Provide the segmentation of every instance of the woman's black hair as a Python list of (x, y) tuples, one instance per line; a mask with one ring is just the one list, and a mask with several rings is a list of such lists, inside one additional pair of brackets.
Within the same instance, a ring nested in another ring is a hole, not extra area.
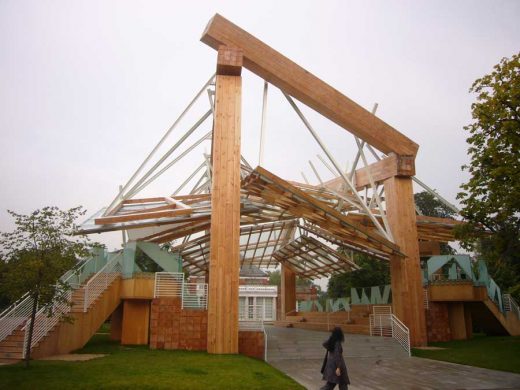
[(341, 328), (339, 327), (335, 327), (332, 331), (330, 336), (326, 343), (326, 348), (327, 350), (332, 352), (334, 350), (336, 342), (343, 342), (344, 340), (344, 335)]

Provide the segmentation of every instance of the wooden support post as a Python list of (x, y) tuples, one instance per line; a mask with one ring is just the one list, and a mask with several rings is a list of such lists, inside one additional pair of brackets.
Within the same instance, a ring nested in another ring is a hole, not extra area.
[(120, 341), (121, 339), (122, 332), (123, 312), (123, 303), (121, 303), (114, 311), (111, 316), (110, 325), (110, 339), (113, 340)]
[(281, 273), (281, 293), (282, 297), (281, 301), (282, 313), (282, 319), (285, 319), (286, 314), (290, 312), (294, 312), (296, 309), (296, 276), (294, 272), (284, 264), (282, 262)]
[(210, 354), (238, 353), (238, 319), (240, 208), (240, 166), (241, 82), (240, 71), (242, 60), (241, 50), (226, 47), (219, 48), (216, 82), (214, 123), (212, 146), (212, 157), (213, 171), (211, 195), (212, 212), (211, 223), (208, 317), (208, 330), (207, 349)]
[(449, 312), (449, 322), (452, 340), (464, 340), (468, 339), (467, 332), (466, 316), (463, 302), (450, 302), (448, 306)]
[(384, 181), (387, 216), (393, 236), (405, 257), (391, 255), (390, 260), (393, 310), (395, 315), (410, 329), (410, 340), (412, 346), (421, 346), (426, 345), (427, 339), (422, 282), (419, 253), (418, 238), (413, 194), (412, 177), (400, 177), (394, 176)]
[(122, 345), (148, 345), (150, 308), (150, 300), (124, 300), (121, 342)]

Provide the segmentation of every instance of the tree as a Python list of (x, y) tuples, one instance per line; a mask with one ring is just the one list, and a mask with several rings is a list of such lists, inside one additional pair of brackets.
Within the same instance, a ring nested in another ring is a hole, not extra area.
[[(472, 104), (472, 112), (473, 122), (464, 128), (471, 135), (467, 138), (470, 163), (461, 167), (470, 173), (470, 180), (461, 186), (462, 191), (457, 196), (463, 206), (461, 214), (468, 222), (459, 229), (458, 236), (465, 247), (473, 250), (486, 260), (491, 275), (502, 288), (512, 288), (519, 292), (520, 276), (520, 192), (520, 52), (510, 59), (504, 58), (496, 65), (491, 73), (475, 81), (469, 91), (477, 94), (476, 102)], [(482, 235), (482, 226), (488, 229), (491, 234)]]
[(269, 273), (269, 284), (272, 285), (277, 285), (279, 288), (281, 285), (281, 274), (280, 270), (275, 270), (270, 272)]
[(3, 262), (2, 291), (13, 301), (19, 298), (27, 292), (32, 299), (33, 304), (31, 312), (28, 339), (25, 354), (26, 366), (29, 365), (31, 345), (37, 308), (44, 307), (48, 315), (52, 314), (52, 302), (62, 303), (67, 302), (67, 292), (71, 287), (59, 279), (63, 274), (77, 263), (78, 259), (87, 257), (89, 246), (86, 239), (82, 236), (73, 236), (76, 218), (85, 213), (80, 206), (63, 212), (56, 207), (47, 207), (35, 211), (28, 215), (18, 214), (12, 211), (7, 211), (14, 219), (16, 228), (12, 232), (0, 234), (0, 257)]
[(330, 298), (350, 297), (351, 293), (351, 288), (355, 288), (386, 285), (390, 283), (390, 273), (389, 266), (387, 262), (375, 259), (367, 255), (355, 253), (354, 258), (355, 262), (361, 269), (346, 273), (333, 275), (329, 280), (327, 293)]
[(450, 208), (443, 203), (438, 200), (434, 195), (427, 191), (423, 191), (418, 193), (414, 194), (414, 199), (416, 205), (423, 215), (441, 218), (453, 218), (455, 212)]
[[(424, 215), (433, 217), (444, 218), (453, 218), (455, 212), (437, 199), (434, 195), (427, 191), (424, 191), (414, 194), (415, 203), (420, 212)], [(450, 246), (451, 245), (444, 243), (440, 243), (440, 251), (441, 255), (450, 255), (456, 253), (455, 249)]]

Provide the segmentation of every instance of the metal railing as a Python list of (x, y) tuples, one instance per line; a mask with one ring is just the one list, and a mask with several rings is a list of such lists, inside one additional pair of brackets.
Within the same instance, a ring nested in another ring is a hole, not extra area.
[(204, 283), (184, 283), (183, 293), (182, 300), (182, 308), (197, 309), (202, 309), (206, 310), (207, 308), (208, 288), (208, 284)]
[[(31, 348), (37, 345), (48, 333), (61, 320), (63, 316), (69, 313), (71, 309), (71, 301), (73, 290), (80, 286), (77, 284), (81, 278), (81, 273), (88, 261), (85, 261), (79, 268), (68, 271), (60, 278), (61, 282), (70, 287), (59, 302), (55, 301), (49, 305), (42, 306), (36, 313), (31, 342)], [(21, 330), (25, 332), (24, 336), (23, 355), (25, 359), (27, 345), (29, 337), (29, 331), (31, 322), (29, 318), (25, 325)]]
[(122, 269), (123, 254), (121, 251), (105, 264), (86, 284), (84, 287), (84, 294), (83, 311), (87, 312), (88, 309), (116, 278), (121, 275)]
[(181, 307), (191, 309), (207, 309), (208, 295), (208, 283), (185, 283), (183, 272), (157, 272), (155, 275), (154, 298), (167, 297), (177, 297), (181, 298)]
[(429, 289), (425, 288), (423, 290), (424, 306), (425, 310), (429, 310), (429, 299), (428, 290)]
[[(53, 329), (63, 316), (70, 312), (71, 308), (71, 304), (70, 303), (72, 294), (72, 290), (68, 290), (65, 294), (64, 301), (51, 304), (51, 307), (45, 306), (38, 310), (35, 316), (35, 323), (33, 329), (33, 333), (31, 341), (31, 349), (35, 346), (47, 335), (49, 331)], [(26, 355), (26, 348), (29, 337), (29, 330), (31, 322), (30, 318), (22, 329), (25, 333), (24, 337), (23, 352), (24, 359)], [(49, 310), (51, 311), (51, 315), (47, 315)]]
[(178, 297), (182, 298), (183, 293), (184, 279), (184, 274), (177, 272), (155, 272), (154, 298), (165, 297)]
[(3, 311), (0, 315), (0, 341), (4, 340), (8, 336), (12, 334), (17, 328), (25, 323), (30, 316), (33, 304), (33, 300), (27, 292), (25, 295), (12, 305)]
[(514, 313), (519, 320), (520, 318), (520, 308), (518, 304), (510, 294), (503, 294), (502, 299), (503, 299), (503, 303), (504, 311)]
[[(74, 290), (78, 289), (81, 285), (92, 273), (97, 272), (87, 283), (84, 288), (84, 294), (83, 311), (86, 312), (93, 302), (105, 291), (115, 278), (121, 274), (122, 268), (122, 253), (119, 253), (98, 271), (98, 260), (95, 256), (83, 263), (79, 268), (66, 272), (61, 281), (65, 284), (71, 287), (59, 302), (56, 301), (49, 305), (40, 308), (35, 315), (35, 320), (31, 342), (31, 349), (39, 343), (57, 324), (61, 319), (71, 311), (72, 303), (72, 295)], [(26, 353), (31, 321), (29, 320), (21, 330), (25, 332), (23, 352), (24, 358)]]
[(278, 294), (278, 290), (277, 286), (254, 285), (243, 285), (239, 287), (239, 292), (240, 296), (247, 296), (248, 294), (255, 295), (261, 294), (261, 296), (269, 296), (276, 297)]
[(391, 337), (398, 341), (401, 346), (405, 349), (409, 356), (411, 356), (410, 343), (409, 330), (394, 314), (370, 314), (370, 333), (372, 336)]
[[(33, 301), (27, 292), (20, 299), (0, 313), (0, 342), (8, 336), (12, 334), (16, 329), (27, 322), (31, 314)], [(84, 261), (77, 267), (67, 271), (60, 278), (61, 281), (68, 284), (74, 289), (78, 288), (91, 274), (97, 272), (99, 264), (99, 260), (97, 256), (94, 256)], [(42, 310), (42, 308), (38, 308), (37, 314)]]
[(264, 331), (264, 309), (263, 305), (247, 305), (241, 309), (243, 310), (239, 310), (239, 330), (244, 331)]

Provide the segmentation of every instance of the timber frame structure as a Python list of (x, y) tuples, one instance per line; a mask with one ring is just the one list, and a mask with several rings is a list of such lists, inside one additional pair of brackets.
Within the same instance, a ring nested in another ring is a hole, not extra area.
[[(204, 275), (209, 281), (208, 306), (207, 349), (209, 353), (238, 353), (238, 300), (239, 268), (243, 265), (253, 265), (264, 268), (282, 267), (282, 313), (295, 310), (295, 277), (318, 278), (358, 268), (349, 253), (361, 252), (390, 263), (393, 295), (393, 312), (409, 327), (412, 346), (426, 345), (427, 340), (419, 250), (420, 241), (447, 242), (453, 240), (453, 228), (460, 222), (450, 219), (433, 218), (417, 215), (413, 195), (413, 181), (421, 185), (450, 207), (456, 209), (415, 177), (415, 161), (418, 145), (375, 115), (376, 107), (370, 112), (244, 30), (217, 14), (211, 19), (200, 40), (217, 51), (216, 75), (212, 76), (110, 204), (83, 224), (78, 231), (88, 234), (119, 230), (127, 234), (129, 239), (157, 243), (170, 243), (171, 249), (182, 257), (184, 270), (191, 275)], [(333, 180), (323, 181), (313, 163), (309, 162), (319, 184), (299, 183), (285, 180), (260, 166), (253, 169), (241, 154), (241, 73), (243, 67), (265, 80), (263, 118), (265, 114), (268, 84), (280, 89), (305, 126), (323, 150), (325, 157), (319, 156), (320, 163), (334, 175)], [(297, 105), (296, 99), (354, 135), (358, 150), (352, 167), (348, 172), (341, 168)], [(201, 143), (211, 140), (211, 152), (180, 187), (167, 196), (139, 199), (137, 194)], [(145, 167), (195, 102), (207, 91), (211, 106), (188, 131), (144, 174)], [(172, 154), (212, 115), (212, 128), (173, 159)], [(190, 182), (195, 182), (192, 190), (181, 193)], [(335, 247), (345, 248), (341, 255)]]

